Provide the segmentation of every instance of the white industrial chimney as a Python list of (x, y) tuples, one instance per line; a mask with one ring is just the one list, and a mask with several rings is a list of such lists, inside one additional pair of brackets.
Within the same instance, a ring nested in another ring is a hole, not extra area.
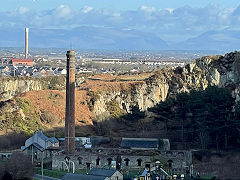
[(28, 38), (29, 28), (25, 28), (25, 59), (29, 58), (28, 57)]

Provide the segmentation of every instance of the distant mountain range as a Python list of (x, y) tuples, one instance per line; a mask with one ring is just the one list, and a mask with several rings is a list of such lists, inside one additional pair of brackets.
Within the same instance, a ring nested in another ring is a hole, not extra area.
[(189, 39), (180, 43), (175, 44), (173, 47), (175, 49), (179, 49), (179, 46), (181, 49), (188, 50), (194, 50), (198, 49), (205, 50), (211, 50), (230, 51), (239, 50), (240, 48), (240, 32), (236, 30), (223, 30), (221, 31), (209, 31), (202, 34), (201, 35), (194, 38)]
[[(125, 29), (120, 29), (101, 27), (91, 27), (83, 26), (71, 30), (55, 29), (30, 29), (29, 40), (30, 47), (45, 48), (51, 47), (62, 48), (68, 48), (72, 43), (73, 48), (86, 49), (111, 49), (144, 50), (166, 50), (170, 49), (183, 50), (212, 50), (231, 51), (239, 49), (240, 41), (240, 32), (237, 30), (232, 30), (210, 31), (204, 33), (194, 38), (189, 39), (185, 41), (170, 45), (159, 37), (154, 34), (139, 31), (135, 30)], [(24, 46), (24, 30), (9, 29), (11, 30), (0, 30), (0, 47), (20, 47)]]

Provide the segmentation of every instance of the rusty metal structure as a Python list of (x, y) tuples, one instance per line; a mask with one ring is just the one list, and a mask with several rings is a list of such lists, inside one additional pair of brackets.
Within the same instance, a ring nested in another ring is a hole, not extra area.
[(66, 55), (67, 57), (67, 66), (66, 85), (66, 103), (65, 122), (65, 143), (64, 141), (65, 147), (65, 154), (70, 155), (70, 154), (74, 154), (75, 150), (75, 53), (73, 50), (69, 50)]

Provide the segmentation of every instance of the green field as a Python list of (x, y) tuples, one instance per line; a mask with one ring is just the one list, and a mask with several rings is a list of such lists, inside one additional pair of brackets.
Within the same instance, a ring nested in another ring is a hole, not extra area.
[[(44, 169), (43, 171), (43, 175), (46, 176), (57, 178), (62, 178), (65, 174), (69, 173), (66, 171), (62, 171), (54, 170)], [(41, 176), (42, 170), (41, 172), (41, 168), (37, 168), (36, 170), (36, 174), (40, 174)]]

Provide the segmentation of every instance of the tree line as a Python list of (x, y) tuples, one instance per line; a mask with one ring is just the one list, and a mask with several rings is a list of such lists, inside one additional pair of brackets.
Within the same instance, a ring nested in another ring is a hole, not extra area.
[(218, 150), (225, 149), (225, 150), (239, 147), (240, 141), (240, 103), (235, 103), (235, 99), (231, 96), (231, 92), (227, 89), (214, 86), (210, 86), (204, 90), (198, 90), (200, 91), (193, 90), (188, 93), (184, 92), (179, 94), (175, 97), (170, 97), (165, 100), (154, 107), (149, 109), (149, 111), (153, 112), (157, 115), (154, 120), (155, 125), (160, 123), (164, 124), (164, 135), (167, 139), (171, 133), (175, 131), (181, 140), (182, 147), (186, 149), (189, 148), (195, 148), (206, 149), (210, 148)]

